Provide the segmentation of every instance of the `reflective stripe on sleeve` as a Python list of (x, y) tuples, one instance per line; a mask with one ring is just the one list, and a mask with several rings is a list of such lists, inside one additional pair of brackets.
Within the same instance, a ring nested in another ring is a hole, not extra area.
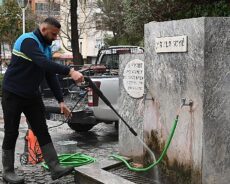
[(13, 54), (19, 57), (21, 57), (29, 61), (33, 61), (23, 53), (14, 49), (12, 53)]

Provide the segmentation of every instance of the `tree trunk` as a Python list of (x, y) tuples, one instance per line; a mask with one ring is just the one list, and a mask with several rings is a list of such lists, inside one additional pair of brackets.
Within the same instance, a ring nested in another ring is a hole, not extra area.
[(0, 61), (1, 67), (2, 65), (2, 55), (1, 50), (2, 52), (2, 46), (1, 45), (2, 45), (0, 41)]
[(73, 61), (74, 65), (83, 65), (83, 59), (81, 54), (79, 50), (79, 43), (78, 24), (78, 19), (77, 13), (78, 1), (76, 0), (70, 0), (70, 5), (71, 23), (71, 44), (73, 55)]

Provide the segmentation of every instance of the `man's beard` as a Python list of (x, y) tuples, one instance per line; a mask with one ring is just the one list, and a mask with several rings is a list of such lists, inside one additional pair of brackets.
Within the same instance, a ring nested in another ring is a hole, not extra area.
[(51, 45), (53, 41), (54, 40), (51, 40), (45, 36), (44, 35), (44, 39), (46, 43), (46, 44)]

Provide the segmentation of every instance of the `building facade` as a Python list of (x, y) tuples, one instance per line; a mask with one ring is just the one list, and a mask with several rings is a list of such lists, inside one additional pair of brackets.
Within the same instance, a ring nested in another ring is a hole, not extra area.
[(60, 18), (60, 8), (61, 0), (29, 0), (30, 7), (33, 13), (34, 12), (37, 16), (42, 17), (52, 16), (55, 17)]
[[(103, 41), (105, 36), (109, 34), (111, 35), (111, 32), (100, 29), (98, 29), (96, 15), (101, 11), (97, 8), (96, 4), (97, 0), (78, 0), (78, 22), (79, 44), (79, 48), (82, 55), (84, 59), (85, 60), (90, 63), (94, 63), (99, 49), (104, 45)], [(70, 19), (70, 7), (69, 0), (62, 0), (61, 13), (62, 31), (63, 29), (62, 35), (61, 33), (62, 40), (65, 46), (69, 49), (71, 48), (71, 44), (69, 39), (66, 38), (71, 35), (70, 34), (71, 30)]]
[[(78, 0), (78, 25), (79, 31), (78, 29), (80, 40), (79, 38), (79, 43), (80, 51), (82, 55), (84, 60), (88, 63), (94, 63), (99, 49), (105, 44), (103, 42), (105, 35), (111, 34), (111, 32), (103, 30), (97, 25), (97, 19), (95, 19), (96, 15), (100, 12), (96, 5), (97, 0)], [(62, 26), (62, 30), (60, 34), (60, 38), (54, 43), (54, 51), (57, 51), (59, 48), (65, 54), (71, 57), (71, 43), (69, 38), (71, 38), (71, 34), (70, 13), (70, 0), (28, 0), (32, 11), (38, 16), (38, 20), (48, 16), (52, 16), (56, 18), (60, 21)]]

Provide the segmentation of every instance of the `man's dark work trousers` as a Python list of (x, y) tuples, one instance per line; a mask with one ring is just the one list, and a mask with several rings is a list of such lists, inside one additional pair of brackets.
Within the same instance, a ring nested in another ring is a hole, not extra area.
[[(14, 150), (16, 142), (19, 132), (18, 130), (20, 121), (21, 113), (24, 113), (29, 123), (32, 130), (36, 136), (40, 145), (44, 159), (49, 167), (51, 174), (52, 179), (54, 180), (71, 173), (74, 169), (74, 167), (62, 167), (59, 163), (58, 157), (54, 147), (50, 136), (48, 132), (48, 128), (46, 124), (45, 113), (45, 108), (41, 97), (38, 97), (30, 99), (23, 98), (16, 95), (7, 91), (3, 91), (2, 104), (5, 124), (4, 127), (5, 131), (5, 135), (3, 141), (2, 150)], [(15, 180), (18, 179), (16, 174), (13, 172), (10, 174), (14, 174)], [(9, 178), (9, 175), (6, 171), (5, 178)], [(3, 158), (3, 164), (7, 160)], [(10, 168), (14, 169), (13, 164)], [(2, 166), (6, 167), (6, 164)], [(11, 158), (14, 159), (14, 157)]]
[(45, 114), (45, 108), (41, 97), (40, 96), (33, 98), (29, 98), (29, 99), (21, 97), (12, 93), (7, 91), (3, 91), (2, 101), (2, 105), (4, 118), (4, 131), (5, 133), (2, 146), (2, 149), (7, 150), (14, 150), (15, 148), (16, 141), (19, 134), (19, 129), (18, 131), (21, 115), (23, 113), (24, 113), (30, 125), (33, 132), (36, 136), (38, 140), (40, 146), (42, 146), (52, 142), (46, 123)]
[(18, 129), (21, 117), (21, 113), (23, 112), (30, 123), (32, 129), (37, 136), (40, 144), (46, 144), (51, 142), (51, 140), (46, 123), (45, 116), (45, 109), (41, 97), (30, 99), (26, 99), (16, 95), (7, 91), (3, 91), (2, 101), (2, 105), (4, 118), (4, 137), (2, 147), (2, 156), (3, 174), (3, 178), (7, 183), (18, 184), (24, 183), (24, 177), (19, 176), (15, 173), (14, 168), (15, 147), (17, 138), (19, 133)]

